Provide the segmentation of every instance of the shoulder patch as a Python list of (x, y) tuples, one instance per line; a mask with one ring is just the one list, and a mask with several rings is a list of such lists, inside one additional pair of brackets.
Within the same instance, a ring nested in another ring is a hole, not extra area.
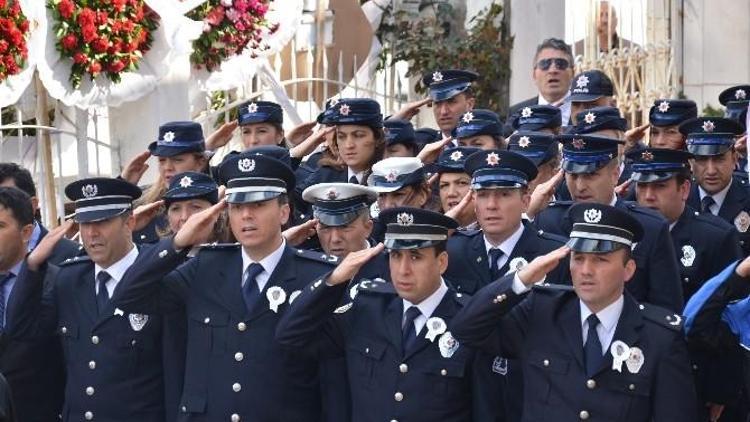
[(303, 258), (314, 261), (335, 265), (339, 264), (339, 258), (335, 256), (326, 254), (322, 252), (320, 252), (309, 250), (293, 248), (295, 256)]
[(218, 243), (214, 242), (216, 243), (211, 243), (201, 244), (200, 247), (201, 250), (213, 251), (214, 250), (232, 250), (240, 248), (240, 243)]
[(641, 303), (638, 306), (644, 318), (668, 329), (675, 331), (681, 331), (682, 329), (683, 317), (664, 308), (654, 305)]
[(377, 278), (372, 280), (368, 279), (363, 279), (359, 282), (357, 290), (360, 293), (398, 294), (391, 283), (387, 282), (379, 278)]
[(84, 263), (90, 263), (92, 262), (89, 256), (85, 255), (78, 255), (80, 256), (76, 256), (68, 258), (58, 264), (58, 266), (66, 266)]

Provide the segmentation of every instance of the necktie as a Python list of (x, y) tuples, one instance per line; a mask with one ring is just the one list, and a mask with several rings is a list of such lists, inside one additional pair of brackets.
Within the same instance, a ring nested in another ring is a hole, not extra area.
[(591, 376), (601, 367), (603, 360), (602, 346), (596, 329), (600, 322), (595, 314), (591, 314), (587, 319), (588, 325), (588, 330), (587, 339), (584, 348), (584, 356), (587, 375)]
[(706, 195), (701, 201), (701, 213), (711, 213), (710, 206), (714, 205), (716, 203), (714, 199), (710, 196)]
[(500, 258), (504, 255), (503, 251), (497, 248), (492, 248), (489, 250), (490, 270), (491, 278), (493, 281), (498, 279), (501, 277), (499, 265), (498, 265)]
[(100, 271), (97, 275), (98, 292), (97, 295), (97, 306), (99, 314), (102, 315), (109, 301), (109, 295), (108, 291), (106, 287), (106, 283), (112, 278), (106, 271)]
[(245, 270), (245, 282), (242, 288), (242, 292), (246, 307), (249, 313), (251, 312), (255, 304), (260, 297), (260, 292), (256, 278), (264, 269), (261, 264), (253, 263)]
[(9, 280), (15, 275), (9, 272), (8, 273), (0, 273), (0, 331), (4, 330), (5, 324), (6, 298), (5, 295), (4, 287)]
[(355, 184), (359, 184), (359, 181), (355, 175), (352, 175), (349, 179), (349, 183)]
[(402, 327), (402, 347), (404, 355), (412, 347), (416, 339), (416, 328), (414, 324), (415, 319), (421, 315), (421, 312), (417, 306), (412, 306), (407, 309)]

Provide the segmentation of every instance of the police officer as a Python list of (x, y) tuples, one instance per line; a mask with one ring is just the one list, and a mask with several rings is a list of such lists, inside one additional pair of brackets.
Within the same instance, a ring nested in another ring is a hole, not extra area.
[[(171, 312), (183, 308), (187, 318), (187, 341), (185, 379), (180, 411), (186, 421), (241, 421), (320, 420), (319, 366), (296, 351), (284, 348), (273, 338), (277, 322), (311, 278), (329, 271), (337, 258), (316, 252), (310, 252), (289, 247), (281, 235), (281, 227), (289, 218), (288, 192), (294, 185), (294, 173), (280, 161), (266, 156), (242, 153), (222, 162), (220, 173), (231, 176), (227, 184), (226, 198), (213, 207), (192, 216), (175, 236), (160, 243), (161, 251), (138, 266), (138, 271), (125, 281), (118, 305), (121, 309)], [(240, 244), (207, 246), (185, 264), (164, 277), (164, 273), (173, 269), (190, 247), (205, 240), (211, 234), (211, 226), (227, 203), (230, 228)]]
[(563, 235), (565, 231), (564, 226), (570, 224), (565, 219), (566, 212), (573, 203), (582, 202), (612, 205), (627, 211), (645, 227), (643, 239), (636, 244), (633, 254), (637, 267), (632, 280), (627, 283), (628, 291), (638, 300), (655, 304), (677, 311), (681, 309), (683, 304), (678, 267), (667, 221), (657, 213), (631, 202), (618, 199), (614, 192), (620, 173), (618, 150), (621, 142), (614, 139), (590, 135), (563, 135), (558, 138), (563, 142), (562, 157), (562, 167), (573, 201), (557, 201), (550, 204), (544, 211), (538, 212), (538, 204), (531, 204), (529, 213), (534, 219), (534, 223), (538, 229)]
[(383, 129), (385, 136), (385, 143), (384, 158), (395, 157), (413, 157), (417, 155), (417, 145), (413, 126), (409, 121), (400, 119), (386, 119), (383, 124)]
[[(748, 104), (750, 104), (750, 97), (747, 96), (750, 91), (750, 85), (738, 85), (726, 89), (719, 94), (719, 102), (725, 106), (725, 113), (724, 117), (735, 121), (743, 128), (743, 132), (746, 132), (746, 124)], [(746, 136), (742, 147), (738, 141), (736, 148), (739, 156), (737, 166), (734, 175), (737, 178), (746, 186), (748, 182), (748, 165), (746, 141)]]
[(560, 133), (562, 124), (561, 111), (559, 107), (548, 105), (531, 105), (522, 108), (514, 115), (510, 117), (511, 128), (515, 131), (533, 131), (544, 132), (556, 135)]
[[(471, 175), (466, 173), (464, 166), (466, 159), (473, 153), (480, 151), (480, 148), (468, 147), (455, 147), (442, 150), (437, 161), (429, 167), (436, 174), (437, 192), (440, 200), (441, 208), (444, 214), (451, 212), (451, 217), (455, 219), (460, 225), (459, 229), (471, 228), (476, 230), (476, 216), (472, 205), (461, 203), (466, 201), (465, 196), (470, 195)], [(452, 212), (457, 206), (461, 211), (457, 213)]]
[[(642, 239), (644, 228), (632, 214), (620, 208), (592, 203), (579, 203), (569, 209), (572, 225), (567, 246), (540, 257), (519, 271), (508, 275), (479, 291), (454, 319), (452, 329), (459, 344), (480, 346), (489, 351), (521, 358), (524, 366), (523, 421), (543, 420), (554, 414), (555, 420), (658, 421), (695, 421), (697, 409), (686, 346), (681, 331), (681, 316), (654, 305), (640, 303), (625, 291), (625, 282), (632, 277), (637, 265), (631, 254), (632, 245)], [(570, 268), (573, 287), (549, 285), (534, 286), (571, 251)]]
[(556, 137), (546, 132), (520, 130), (509, 137), (508, 150), (520, 154), (532, 161), (537, 166), (537, 176), (529, 182), (529, 191), (532, 193), (537, 185), (547, 182), (559, 171), (560, 157), (559, 143)]
[(457, 227), (456, 221), (437, 213), (415, 208), (392, 208), (380, 214), (387, 225), (385, 246), (388, 250), (393, 284), (365, 279), (361, 282), (355, 299), (350, 304), (336, 308), (348, 292), (347, 283), (369, 259), (383, 251), (383, 244), (348, 255), (334, 271), (309, 283), (280, 324), (278, 330), (278, 341), (291, 347), (314, 351), (319, 356), (346, 355), (351, 383), (353, 421), (479, 421), (486, 420), (482, 390), (487, 385), (482, 380), (490, 373), (490, 362), (478, 356), (473, 350), (455, 342), (450, 333), (451, 318), (463, 307), (466, 297), (451, 288), (441, 275), (447, 267), (448, 257), (445, 247), (448, 231)]
[(280, 105), (276, 103), (268, 101), (248, 101), (239, 105), (237, 111), (242, 144), (245, 150), (258, 146), (271, 145), (283, 146), (284, 141), (283, 120), (283, 111)]
[(472, 83), (478, 79), (479, 75), (473, 71), (455, 69), (437, 70), (424, 74), (422, 78), (422, 84), (427, 87), (433, 110), (434, 117), (443, 139), (452, 138), (452, 132), (456, 127), (464, 114), (474, 108), (475, 100)]
[[(132, 202), (142, 194), (138, 187), (122, 180), (105, 178), (91, 178), (76, 181), (66, 186), (65, 193), (76, 205), (75, 220), (79, 223), (82, 242), (89, 256), (72, 258), (62, 263), (58, 271), (45, 263), (55, 244), (72, 225), (70, 221), (53, 230), (27, 258), (28, 272), (22, 273), (17, 282), (15, 291), (16, 301), (8, 311), (13, 321), (8, 334), (20, 339), (30, 339), (56, 332), (60, 336), (63, 347), (66, 371), (65, 400), (62, 416), (64, 421), (99, 420), (123, 422), (137, 420), (159, 422), (165, 420), (162, 350), (162, 320), (156, 315), (125, 312), (117, 308), (111, 299), (119, 293), (124, 277), (134, 270), (137, 257), (155, 252), (153, 246), (135, 246), (132, 241), (132, 231), (135, 221), (131, 213)], [(52, 289), (43, 290), (45, 274), (52, 277)]]
[(738, 232), (744, 257), (750, 254), (750, 194), (740, 181), (732, 176), (739, 155), (734, 149), (735, 137), (742, 133), (742, 128), (734, 121), (723, 118), (700, 117), (686, 121), (680, 125), (680, 130), (687, 138), (687, 149), (694, 157), (692, 168), (696, 183), (691, 189), (687, 204), (704, 214), (708, 213), (718, 216), (733, 225)]
[(463, 114), (460, 119), (456, 128), (454, 137), (458, 146), (470, 147), (474, 147), (482, 149), (499, 149), (504, 148), (502, 124), (497, 114), (489, 110), (481, 109), (474, 109)]
[(533, 162), (514, 152), (495, 150), (477, 152), (468, 157), (464, 165), (466, 173), (472, 175), (471, 187), (475, 211), (480, 230), (458, 231), (448, 240), (448, 252), (451, 257), (445, 277), (454, 282), (457, 291), (471, 294), (506, 273), (520, 268), (536, 257), (564, 245), (565, 238), (538, 231), (522, 220), (522, 216), (529, 199), (528, 182), (536, 177), (537, 171)]
[(677, 150), (684, 150), (686, 146), (685, 141), (686, 137), (679, 131), (679, 126), (682, 122), (697, 117), (697, 107), (694, 101), (690, 100), (668, 99), (656, 99), (649, 111), (649, 146), (656, 148), (667, 148)]
[(608, 76), (600, 70), (595, 69), (593, 70), (585, 71), (575, 76), (571, 82), (569, 98), (571, 105), (571, 121), (574, 125), (578, 123), (578, 114), (584, 111), (595, 107), (610, 106), (614, 106), (614, 88), (612, 82)]

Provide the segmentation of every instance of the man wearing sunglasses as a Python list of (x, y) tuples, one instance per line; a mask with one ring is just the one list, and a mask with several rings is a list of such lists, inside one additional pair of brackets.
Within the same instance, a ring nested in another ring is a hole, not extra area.
[(523, 112), (524, 108), (539, 104), (543, 105), (550, 104), (560, 107), (563, 121), (566, 125), (570, 118), (570, 103), (567, 99), (568, 91), (573, 74), (573, 57), (570, 48), (562, 39), (550, 38), (541, 43), (537, 48), (533, 63), (532, 77), (539, 92), (536, 96), (511, 106), (508, 116)]

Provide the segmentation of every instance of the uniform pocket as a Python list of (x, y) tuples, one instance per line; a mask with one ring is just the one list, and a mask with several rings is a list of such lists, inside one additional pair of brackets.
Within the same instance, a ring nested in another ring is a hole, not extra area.
[(222, 354), (227, 352), (227, 334), (230, 315), (225, 312), (201, 310), (193, 310), (188, 313), (189, 325), (189, 341), (193, 347), (197, 347), (201, 350), (209, 351), (215, 354)]
[(369, 338), (356, 338), (348, 343), (349, 367), (352, 375), (361, 378), (367, 386), (372, 386), (375, 371), (378, 365), (382, 364), (382, 359), (385, 353), (387, 345)]

